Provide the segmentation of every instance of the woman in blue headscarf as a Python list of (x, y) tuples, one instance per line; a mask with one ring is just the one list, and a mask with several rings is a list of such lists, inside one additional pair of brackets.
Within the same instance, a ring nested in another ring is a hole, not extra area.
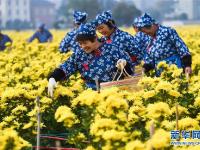
[[(159, 62), (164, 61), (169, 64), (176, 64), (178, 68), (183, 68), (185, 73), (187, 74), (191, 74), (192, 70), (191, 71), (191, 66), (192, 62), (191, 55), (188, 48), (182, 39), (181, 39), (174, 28), (168, 27), (163, 26), (155, 22), (155, 21), (149, 14), (145, 13), (140, 17), (137, 25), (139, 29), (139, 30), (152, 37), (147, 49), (147, 54), (148, 54), (145, 60), (144, 68), (145, 72), (147, 72), (152, 69), (156, 69), (156, 66)], [(157, 71), (157, 75), (160, 75), (159, 71)]]
[[(67, 79), (73, 74), (78, 71), (81, 75), (84, 80), (87, 87), (95, 90), (96, 89), (95, 80), (99, 80), (97, 81), (102, 82), (112, 81), (114, 77), (114, 75), (117, 70), (117, 68), (121, 69), (126, 67), (125, 68), (129, 74), (133, 74), (131, 67), (130, 68), (131, 60), (129, 56), (126, 52), (120, 51), (119, 48), (112, 44), (108, 44), (104, 42), (103, 43), (99, 41), (95, 31), (95, 27), (90, 23), (86, 23), (88, 24), (81, 25), (77, 33), (76, 39), (80, 45), (81, 48), (75, 53), (72, 54), (70, 58), (66, 61), (58, 68), (53, 71), (49, 77), (48, 92), (52, 97), (53, 95), (53, 90), (56, 86), (56, 82), (62, 80)], [(122, 65), (124, 66), (121, 68), (119, 67)]]
[(143, 55), (142, 60), (146, 59), (145, 58), (147, 53), (147, 48), (150, 43), (151, 39), (151, 36), (148, 35), (143, 32), (139, 31), (138, 23), (139, 19), (139, 17), (136, 17), (134, 20), (132, 25), (135, 32), (136, 32), (135, 36), (134, 36), (138, 43), (140, 48), (142, 48), (142, 57)]
[(80, 25), (85, 23), (87, 22), (87, 18), (88, 14), (85, 12), (78, 11), (74, 11), (73, 16), (74, 29), (66, 34), (66, 35), (63, 39), (60, 44), (59, 51), (60, 49), (60, 53), (66, 53), (70, 50), (72, 50), (74, 53), (78, 47), (79, 49), (79, 46), (75, 39), (75, 37), (77, 33), (77, 29)]
[(133, 67), (140, 62), (140, 61), (142, 57), (141, 49), (139, 46), (139, 45), (134, 37), (126, 32), (123, 31), (117, 28), (113, 19), (112, 20), (112, 15), (110, 11), (106, 11), (102, 13), (97, 15), (95, 19), (96, 27), (97, 31), (101, 33), (103, 36), (101, 40), (107, 42), (105, 43), (110, 43), (114, 44), (119, 47), (120, 50), (127, 52), (130, 56), (132, 60), (132, 65)]

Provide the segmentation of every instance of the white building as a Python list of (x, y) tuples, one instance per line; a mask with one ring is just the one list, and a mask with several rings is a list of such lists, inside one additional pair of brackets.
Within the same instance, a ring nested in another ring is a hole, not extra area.
[(3, 27), (5, 27), (7, 22), (17, 20), (30, 22), (30, 0), (0, 0), (0, 25)]
[(200, 0), (176, 0), (178, 1), (177, 6), (175, 12), (177, 14), (181, 14), (183, 13), (187, 14), (189, 20), (200, 20)]

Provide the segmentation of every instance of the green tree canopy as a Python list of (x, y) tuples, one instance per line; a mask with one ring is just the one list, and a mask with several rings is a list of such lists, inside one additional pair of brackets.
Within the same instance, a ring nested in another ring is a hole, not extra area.
[(113, 11), (113, 16), (119, 26), (124, 25), (131, 25), (133, 21), (134, 18), (141, 15), (141, 11), (137, 9), (133, 3), (127, 3), (123, 1), (121, 1), (117, 3), (115, 7), (114, 6), (112, 13)]
[[(134, 17), (141, 15), (141, 11), (136, 8), (134, 4), (135, 3), (120, 1), (119, 2), (117, 1), (111, 0), (107, 2), (98, 0), (70, 0), (66, 1), (63, 1), (63, 3), (59, 10), (59, 14), (66, 17), (68, 21), (68, 23), (72, 21), (73, 17), (72, 14), (74, 9), (75, 10), (84, 11), (88, 13), (89, 14), (88, 18), (89, 20), (94, 19), (97, 14), (107, 10), (107, 9), (112, 8), (111, 10), (113, 15), (114, 20), (116, 21), (117, 25), (121, 26), (124, 25), (131, 25), (133, 21)], [(112, 6), (112, 7), (110, 6), (111, 4)]]

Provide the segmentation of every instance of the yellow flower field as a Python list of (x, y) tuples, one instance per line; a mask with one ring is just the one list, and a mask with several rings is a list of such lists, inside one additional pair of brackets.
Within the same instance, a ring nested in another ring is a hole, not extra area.
[[(90, 150), (98, 149), (107, 150), (126, 150), (165, 149), (182, 149), (195, 150), (200, 148), (200, 144), (195, 146), (176, 146), (170, 145), (171, 139), (171, 131), (177, 129), (181, 131), (191, 131), (196, 130), (200, 131), (200, 30), (199, 26), (184, 26), (175, 28), (188, 46), (192, 54), (193, 65), (192, 63), (193, 74), (189, 80), (182, 74), (182, 70), (173, 65), (169, 66), (162, 62), (158, 66), (165, 68), (160, 78), (148, 77), (143, 77), (138, 85), (143, 89), (137, 92), (123, 91), (117, 88), (113, 88), (102, 90), (100, 94), (90, 89), (85, 89), (84, 84), (79, 74), (72, 75), (69, 80), (60, 83), (56, 89), (53, 99), (48, 97), (47, 92), (47, 78), (48, 74), (71, 55), (71, 52), (64, 54), (60, 54), (58, 48), (60, 42), (66, 33), (66, 31), (52, 31), (54, 38), (52, 43), (40, 44), (36, 41), (30, 44), (26, 43), (27, 38), (33, 33), (31, 31), (15, 32), (13, 31), (7, 32), (14, 42), (11, 47), (7, 44), (8, 48), (4, 51), (0, 53), (0, 142), (0, 149), (4, 150), (9, 149), (14, 149), (31, 148), (31, 145), (37, 145), (35, 140), (37, 121), (36, 115), (37, 111), (36, 100), (37, 95), (40, 98), (42, 119), (41, 128), (42, 134), (67, 133), (65, 137), (67, 141), (61, 144), (66, 147), (73, 147)], [(181, 137), (180, 142), (185, 141), (190, 141), (200, 142), (200, 139), (185, 139)], [(47, 147), (53, 143), (45, 139), (41, 144)], [(132, 28), (126, 30), (132, 34), (134, 33)], [(176, 119), (177, 107), (178, 109), (178, 126)]]

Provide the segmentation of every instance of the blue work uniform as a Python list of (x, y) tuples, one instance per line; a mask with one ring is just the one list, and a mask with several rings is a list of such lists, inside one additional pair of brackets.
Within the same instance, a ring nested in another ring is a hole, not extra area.
[(12, 44), (12, 40), (9, 38), (10, 37), (4, 34), (1, 34), (0, 37), (0, 49), (1, 51), (5, 49), (6, 47), (6, 43), (11, 42)]
[(187, 64), (184, 64), (182, 60), (185, 56), (189, 56), (191, 55), (188, 48), (184, 42), (179, 36), (176, 31), (172, 28), (163, 26), (162, 25), (158, 25), (158, 29), (154, 38), (152, 38), (150, 43), (147, 48), (147, 54), (145, 59), (145, 63), (148, 64), (152, 64), (156, 69), (156, 66), (159, 62), (164, 61), (169, 64), (176, 64), (179, 68), (186, 67)]
[(151, 41), (151, 37), (148, 35), (140, 31), (138, 32), (134, 35), (135, 39), (139, 45), (139, 46), (141, 50), (140, 53), (141, 51), (142, 58), (140, 59), (144, 60), (146, 56), (147, 50), (147, 48)]
[(29, 40), (29, 42), (31, 42), (35, 39), (36, 39), (40, 42), (38, 43), (43, 43), (48, 42), (49, 39), (52, 38), (52, 34), (46, 29), (44, 29), (40, 32), (38, 31), (33, 34), (33, 35)]
[(108, 37), (103, 36), (101, 39), (101, 41), (105, 41), (107, 43), (111, 43), (119, 47), (119, 50), (122, 51), (126, 52), (130, 55), (132, 62), (132, 66), (134, 66), (138, 64), (142, 59), (142, 49), (135, 38), (131, 35), (128, 33), (117, 28), (116, 28), (114, 32)]
[(71, 75), (77, 71), (81, 74), (82, 77), (85, 81), (87, 87), (89, 88), (96, 89), (95, 79), (96, 80), (100, 81), (98, 82), (103, 82), (112, 81), (115, 74), (117, 70), (116, 66), (117, 62), (119, 59), (123, 59), (127, 61), (127, 64), (131, 65), (131, 60), (128, 54), (122, 51), (118, 50), (118, 48), (114, 45), (105, 43), (101, 43), (103, 44), (97, 49), (99, 50), (95, 50), (89, 54), (84, 52), (85, 51), (81, 49), (76, 51), (76, 53), (73, 53), (71, 57), (59, 67), (59, 70), (62, 70), (63, 74), (64, 75), (56, 75), (58, 73), (54, 73), (53, 77), (57, 80), (59, 80), (68, 79)]
[(70, 50), (74, 51), (73, 52), (78, 49), (80, 48), (80, 47), (77, 41), (76, 42), (77, 29), (75, 29), (67, 33), (63, 40), (61, 41), (59, 49), (60, 51), (60, 53), (66, 53)]

